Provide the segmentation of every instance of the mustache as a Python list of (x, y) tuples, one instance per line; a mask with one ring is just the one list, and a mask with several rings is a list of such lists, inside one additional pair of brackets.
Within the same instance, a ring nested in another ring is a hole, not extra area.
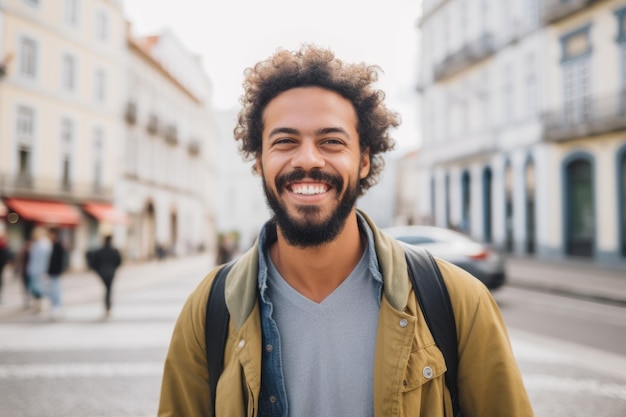
[(280, 194), (282, 193), (286, 184), (293, 182), (297, 182), (305, 179), (309, 179), (315, 181), (324, 182), (329, 184), (338, 190), (343, 190), (343, 179), (339, 176), (332, 175), (319, 170), (312, 170), (308, 171), (300, 170), (296, 170), (289, 173), (276, 177), (275, 182), (276, 188)]

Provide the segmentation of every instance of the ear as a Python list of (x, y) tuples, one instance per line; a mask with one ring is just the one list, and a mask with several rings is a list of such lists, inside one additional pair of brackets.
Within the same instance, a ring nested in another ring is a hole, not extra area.
[(368, 149), (367, 147), (361, 155), (360, 168), (359, 177), (360, 179), (364, 179), (369, 173), (371, 168), (371, 164), (369, 148)]
[(254, 173), (255, 173), (260, 176), (262, 176), (262, 171), (263, 173), (262, 166), (261, 158), (262, 157), (258, 156), (255, 159), (255, 164), (253, 168)]

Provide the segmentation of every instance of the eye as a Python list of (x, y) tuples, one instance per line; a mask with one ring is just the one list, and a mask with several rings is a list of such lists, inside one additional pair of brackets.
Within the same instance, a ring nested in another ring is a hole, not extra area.
[(281, 138), (277, 138), (273, 143), (275, 145), (279, 145), (292, 144), (296, 142), (295, 139), (288, 137), (279, 137)]
[(333, 145), (340, 145), (344, 144), (344, 141), (340, 139), (336, 138), (327, 138), (322, 141), (322, 144)]

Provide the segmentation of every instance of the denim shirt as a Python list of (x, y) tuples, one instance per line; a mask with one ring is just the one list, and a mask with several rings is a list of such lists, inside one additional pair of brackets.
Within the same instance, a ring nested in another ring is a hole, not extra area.
[[(270, 261), (268, 249), (275, 239), (274, 225), (269, 223), (262, 228), (259, 237), (259, 268), (258, 273), (259, 301), (261, 317), (263, 350), (262, 355), (262, 369), (261, 388), (259, 402), (259, 416), (285, 417), (289, 415), (286, 390), (282, 366), (280, 337), (277, 325), (273, 317), (273, 305), (267, 293), (268, 267)], [(358, 222), (360, 231), (366, 238), (366, 247), (364, 255), (369, 258), (369, 271), (379, 285), (378, 299), (380, 304), (382, 294), (383, 280), (380, 271), (375, 249), (372, 231), (361, 215), (357, 213)]]

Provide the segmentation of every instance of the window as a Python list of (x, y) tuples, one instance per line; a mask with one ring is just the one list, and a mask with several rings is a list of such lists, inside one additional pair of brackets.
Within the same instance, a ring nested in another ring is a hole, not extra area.
[(32, 108), (24, 106), (20, 106), (17, 110), (17, 124), (16, 128), (17, 138), (17, 157), (18, 161), (17, 180), (18, 185), (29, 186), (32, 181), (32, 153), (34, 142), (35, 114)]
[(102, 189), (103, 178), (104, 160), (104, 130), (98, 126), (94, 131), (93, 142), (93, 188), (96, 192)]
[(502, 79), (503, 84), (502, 97), (503, 102), (502, 111), (502, 121), (505, 123), (511, 122), (515, 119), (514, 98), (512, 68), (510, 65), (506, 65), (503, 70)]
[(95, 27), (96, 31), (96, 39), (102, 41), (106, 41), (108, 37), (108, 17), (105, 11), (100, 11), (96, 16), (96, 23)]
[(536, 76), (535, 59), (534, 54), (529, 54), (527, 58), (526, 65), (527, 65), (526, 70), (526, 110), (527, 116), (532, 117), (537, 113), (537, 99), (538, 93)]
[(79, 0), (65, 0), (65, 4), (64, 17), (66, 23), (71, 26), (77, 26), (79, 22)]
[(539, 7), (538, 0), (526, 0), (527, 24), (528, 28), (534, 28), (538, 26), (539, 20)]
[(20, 73), (25, 76), (29, 78), (35, 78), (37, 74), (37, 42), (31, 38), (23, 37), (20, 42)]
[(72, 151), (74, 139), (74, 122), (68, 118), (64, 118), (61, 122), (61, 141), (60, 146), (61, 158), (62, 180), (61, 185), (63, 190), (69, 190), (71, 186)]
[(75, 58), (71, 55), (67, 54), (62, 57), (62, 88), (67, 91), (74, 91), (76, 86), (76, 79), (75, 81), (76, 73), (76, 65)]
[(618, 49), (620, 56), (621, 72), (621, 76), (622, 88), (626, 90), (626, 7), (616, 10), (615, 13), (617, 20), (618, 30), (618, 34), (616, 40), (618, 44)]
[(562, 64), (563, 80), (563, 98), (564, 102), (563, 109), (564, 122), (568, 125), (583, 123), (589, 121), (591, 117), (591, 99), (590, 95), (591, 91), (590, 82), (590, 61), (589, 57), (584, 57), (579, 59)]
[(105, 70), (99, 69), (95, 71), (94, 88), (94, 97), (96, 101), (100, 102), (104, 102), (106, 98), (106, 75)]

